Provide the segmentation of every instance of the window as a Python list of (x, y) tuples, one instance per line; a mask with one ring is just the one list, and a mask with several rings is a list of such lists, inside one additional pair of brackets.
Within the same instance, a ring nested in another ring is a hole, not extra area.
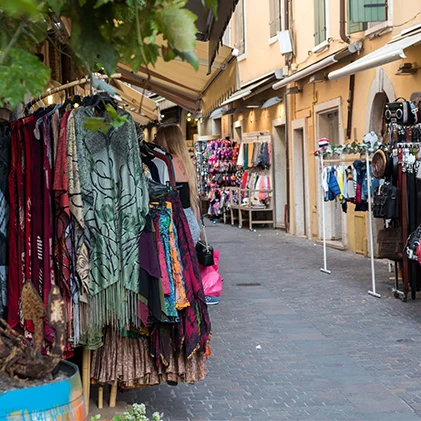
[(326, 0), (314, 0), (314, 7), (315, 27), (315, 31), (314, 35), (315, 39), (315, 44), (316, 46), (322, 43), (327, 40), (327, 30), (326, 9), (327, 11), (326, 4)]
[(282, 6), (283, 0), (269, 0), (270, 10), (270, 19), (269, 23), (270, 29), (270, 37), (272, 38), (276, 36), (279, 31), (282, 31)]
[(234, 21), (235, 27), (235, 41), (234, 48), (238, 49), (240, 56), (245, 54), (245, 23), (244, 4), (244, 0), (240, 0), (235, 11), (235, 17)]
[(348, 16), (347, 23), (347, 34), (351, 34), (359, 32), (364, 31), (367, 29), (367, 23), (363, 22), (354, 22), (352, 21), (351, 12), (352, 5), (350, 4), (354, 1), (352, 0), (348, 0), (348, 5), (347, 16)]
[(388, 20), (388, 0), (349, 0), (349, 4), (350, 22), (355, 23), (378, 23), (383, 22)]

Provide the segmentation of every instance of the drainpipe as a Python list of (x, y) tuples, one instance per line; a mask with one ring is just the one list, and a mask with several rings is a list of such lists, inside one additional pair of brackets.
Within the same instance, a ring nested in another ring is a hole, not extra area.
[(289, 0), (284, 0), (284, 4), (285, 18), (285, 28), (289, 29), (290, 27), (290, 23), (289, 6)]
[(350, 38), (347, 36), (346, 31), (346, 11), (345, 13), (346, 7), (346, 0), (340, 0), (340, 36), (341, 40), (347, 43), (350, 43)]
[(353, 109), (354, 103), (355, 81), (355, 75), (351, 75), (350, 78), (349, 89), (348, 104), (348, 108), (347, 129), (346, 133), (347, 137), (347, 140), (350, 140), (352, 135), (352, 131)]
[(286, 199), (287, 205), (286, 203), (285, 220), (285, 229), (288, 234), (290, 230), (290, 172), (289, 149), (289, 126), (290, 128), (289, 120), (290, 116), (289, 107), (289, 95), (284, 95), (285, 101), (284, 99), (285, 109), (285, 128), (286, 148), (286, 152), (285, 150), (286, 156)]
[[(291, 206), (290, 197), (290, 163), (289, 156), (290, 158), (289, 137), (289, 131), (290, 123), (289, 125), (290, 115), (290, 102), (289, 95), (284, 94), (285, 114), (285, 121), (286, 155), (286, 208), (284, 213), (285, 215), (285, 226), (286, 232), (290, 233), (290, 204)], [(288, 30), (292, 30), (293, 26), (293, 6), (291, 0), (284, 0), (285, 20), (285, 26)], [(293, 57), (291, 57), (288, 67), (292, 64)]]

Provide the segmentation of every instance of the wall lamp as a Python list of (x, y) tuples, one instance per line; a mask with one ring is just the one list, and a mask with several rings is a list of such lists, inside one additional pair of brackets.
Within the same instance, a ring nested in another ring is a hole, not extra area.
[(278, 97), (279, 96), (275, 96), (265, 101), (261, 108), (264, 109), (266, 109), (270, 107), (278, 104), (282, 102), (282, 98)]
[(405, 75), (403, 76), (409, 75), (413, 75), (417, 73), (418, 69), (418, 67), (416, 63), (405, 63), (401, 65), (400, 65), (397, 72), (396, 71), (396, 75)]
[(297, 87), (296, 86), (287, 88), (286, 89), (285, 95), (295, 95), (301, 92), (301, 90)]

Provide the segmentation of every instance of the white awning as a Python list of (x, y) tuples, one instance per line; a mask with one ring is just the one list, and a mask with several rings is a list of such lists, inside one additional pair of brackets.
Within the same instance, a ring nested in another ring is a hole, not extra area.
[(220, 47), (210, 73), (208, 73), (208, 63), (209, 43), (197, 41), (195, 52), (200, 62), (199, 70), (195, 71), (190, 64), (176, 59), (166, 63), (160, 56), (154, 67), (140, 68), (138, 72), (134, 73), (129, 65), (118, 63), (118, 70), (122, 75), (122, 81), (148, 90), (160, 95), (187, 110), (195, 113), (202, 111), (203, 115), (208, 115), (238, 88), (239, 83), (237, 58), (232, 55), (232, 49), (224, 46)]
[(272, 76), (263, 79), (259, 81), (249, 85), (244, 85), (244, 88), (241, 89), (232, 94), (226, 101), (221, 104), (221, 106), (224, 106), (229, 104), (235, 101), (246, 97), (252, 94), (254, 89), (255, 89), (269, 82), (272, 78)]
[(362, 48), (362, 43), (357, 41), (327, 57), (315, 63), (310, 65), (283, 79), (273, 85), (272, 88), (276, 90), (280, 89), (293, 82), (298, 81), (319, 71), (324, 69), (357, 52)]
[(391, 62), (406, 58), (405, 49), (409, 48), (421, 43), (421, 32), (414, 34), (399, 38), (391, 41), (382, 47), (346, 66), (338, 70), (329, 73), (328, 78), (331, 80), (336, 80), (343, 77), (352, 75), (360, 72), (366, 70), (378, 67)]

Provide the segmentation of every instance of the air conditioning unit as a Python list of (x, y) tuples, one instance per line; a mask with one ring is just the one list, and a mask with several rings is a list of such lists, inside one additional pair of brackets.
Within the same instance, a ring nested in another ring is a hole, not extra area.
[(278, 42), (280, 47), (280, 51), (282, 55), (287, 55), (285, 54), (293, 53), (293, 49), (291, 35), (289, 30), (284, 30), (286, 31), (281, 31), (277, 33)]

